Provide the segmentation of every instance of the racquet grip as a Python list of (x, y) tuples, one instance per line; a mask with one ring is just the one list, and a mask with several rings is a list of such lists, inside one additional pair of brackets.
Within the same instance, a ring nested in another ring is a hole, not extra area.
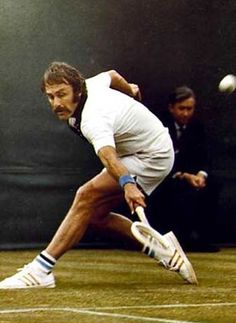
[(137, 206), (135, 210), (135, 211), (139, 218), (141, 222), (146, 224), (149, 225), (149, 223), (145, 214), (144, 209), (142, 206)]

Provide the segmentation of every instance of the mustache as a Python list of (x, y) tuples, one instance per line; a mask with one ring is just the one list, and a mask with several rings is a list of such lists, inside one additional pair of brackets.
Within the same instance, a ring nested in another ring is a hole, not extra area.
[(68, 109), (64, 107), (59, 106), (54, 109), (54, 113), (58, 114), (57, 113), (65, 112), (69, 112), (69, 110)]

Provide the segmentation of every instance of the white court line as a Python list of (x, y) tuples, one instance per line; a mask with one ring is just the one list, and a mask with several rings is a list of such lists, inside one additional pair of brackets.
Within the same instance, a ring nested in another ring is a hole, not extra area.
[(179, 320), (174, 320), (161, 318), (149, 317), (139, 316), (129, 315), (110, 313), (93, 311), (89, 310), (72, 308), (30, 308), (28, 309), (24, 309), (0, 310), (0, 314), (14, 314), (34, 312), (43, 311), (49, 312), (50, 311), (67, 312), (71, 312), (81, 314), (86, 314), (105, 317), (105, 316), (109, 317), (113, 317), (129, 319), (136, 320), (138, 319), (143, 321), (147, 321), (169, 323), (197, 323), (195, 322)]
[(138, 319), (144, 321), (160, 322), (169, 323), (192, 323), (194, 322), (186, 321), (173, 320), (158, 318), (150, 317), (136, 316), (130, 315), (116, 314), (103, 312), (99, 312), (87, 310), (83, 310), (70, 308), (47, 308), (49, 309), (44, 308), (32, 309), (34, 308), (30, 309), (23, 309), (4, 311), (0, 311), (1, 314), (12, 313), (23, 313), (41, 311), (54, 311), (71, 312), (81, 314), (87, 314), (97, 316), (102, 316), (122, 318), (136, 320)]
[(53, 311), (56, 312), (71, 312), (81, 314), (91, 315), (96, 316), (124, 318), (134, 320), (138, 319), (144, 321), (154, 322), (173, 323), (192, 323), (194, 322), (179, 320), (175, 320), (160, 318), (129, 315), (113, 313), (102, 312), (97, 310), (108, 310), (129, 309), (133, 309), (156, 308), (178, 308), (199, 307), (234, 306), (236, 305), (236, 303), (205, 303), (201, 304), (173, 304), (155, 305), (133, 306), (104, 307), (90, 308), (46, 308), (44, 307), (34, 308), (10, 309), (0, 310), (0, 314), (10, 314), (36, 312), (44, 311), (47, 312)]
[(153, 305), (133, 306), (125, 306), (107, 307), (102, 307), (90, 308), (86, 308), (86, 310), (100, 310), (100, 309), (104, 310), (123, 309), (136, 309), (155, 308), (179, 308), (184, 307), (182, 308), (193, 307), (205, 307), (230, 306), (236, 306), (236, 303), (232, 303), (227, 302), (223, 303), (211, 303), (193, 304), (185, 304), (181, 303), (175, 304), (171, 304)]

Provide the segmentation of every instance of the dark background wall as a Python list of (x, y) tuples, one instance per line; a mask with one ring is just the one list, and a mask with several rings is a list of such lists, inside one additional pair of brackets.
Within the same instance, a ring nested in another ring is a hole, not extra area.
[(144, 101), (156, 115), (165, 108), (167, 95), (172, 88), (178, 85), (187, 84), (196, 91), (198, 99), (198, 113), (206, 125), (209, 138), (209, 148), (213, 163), (213, 172), (223, 185), (220, 198), (221, 212), (218, 220), (221, 230), (218, 241), (224, 243), (235, 243), (236, 213), (235, 190), (236, 169), (235, 165), (236, 149), (236, 94), (224, 95), (218, 93), (217, 86), (221, 78), (228, 73), (236, 73), (236, 40), (235, 36), (236, 18), (236, 2), (232, 0), (199, 0), (195, 1), (185, 0), (53, 0), (0, 0), (0, 148), (0, 181), (1, 185), (0, 204), (0, 248), (40, 245), (49, 240), (69, 207), (77, 187), (96, 173), (102, 167), (90, 147), (82, 142), (52, 115), (39, 89), (42, 74), (51, 61), (60, 60), (78, 66), (85, 77), (94, 75), (104, 70), (115, 68), (130, 81), (140, 84)]

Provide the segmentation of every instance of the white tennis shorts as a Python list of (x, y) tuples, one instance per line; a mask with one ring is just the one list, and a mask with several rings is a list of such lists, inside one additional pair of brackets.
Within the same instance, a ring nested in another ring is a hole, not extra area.
[(170, 172), (173, 166), (174, 160), (174, 152), (172, 144), (167, 151), (163, 152), (157, 154), (152, 156), (132, 155), (128, 156), (120, 157), (121, 162), (126, 166), (130, 174), (136, 177), (136, 181), (141, 187), (147, 195), (150, 195), (154, 190), (164, 179)]

